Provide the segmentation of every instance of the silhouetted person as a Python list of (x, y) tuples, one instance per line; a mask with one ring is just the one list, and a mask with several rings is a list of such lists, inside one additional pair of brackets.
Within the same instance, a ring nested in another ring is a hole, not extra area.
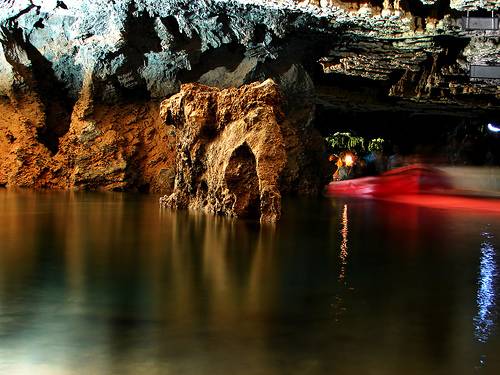
[(392, 151), (394, 152), (389, 156), (387, 168), (388, 170), (403, 166), (403, 157), (400, 155), (399, 150), (399, 146), (395, 145), (394, 144)]

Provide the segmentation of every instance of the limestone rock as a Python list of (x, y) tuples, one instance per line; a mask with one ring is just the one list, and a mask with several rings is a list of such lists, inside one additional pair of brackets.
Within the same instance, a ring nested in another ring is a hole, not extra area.
[(158, 104), (153, 103), (131, 104), (114, 108), (95, 104), (89, 113), (89, 103), (77, 101), (68, 132), (59, 138), (57, 154), (52, 153), (40, 140), (36, 123), (43, 123), (43, 112), (38, 111), (39, 103), (28, 96), (17, 102), (13, 102), (6, 98), (0, 99), (0, 154), (0, 185), (43, 188), (83, 190), (135, 190), (167, 193), (173, 185), (172, 170), (175, 151), (173, 147), (173, 137), (170, 129), (162, 124), (158, 116)]
[(177, 134), (177, 169), (174, 191), (170, 196), (166, 196), (161, 200), (164, 206), (179, 208), (201, 209), (211, 213), (237, 217), (259, 218), (261, 222), (276, 222), (281, 214), (281, 196), (279, 188), (279, 178), (286, 164), (287, 156), (281, 126), (283, 119), (281, 108), (282, 99), (277, 85), (271, 79), (260, 83), (222, 90), (197, 84), (187, 84), (182, 86), (180, 92), (161, 104), (160, 114), (166, 123), (175, 126)]
[[(0, 22), (4, 34), (15, 33), (18, 42), (16, 48), (11, 48), (8, 35), (0, 36), (0, 93), (10, 95), (9, 91), (16, 88), (19, 76), (26, 80), (26, 71), (33, 73), (35, 82), (40, 83), (39, 77), (50, 73), (52, 87), (59, 87), (59, 96), (75, 103), (84, 87), (84, 79), (90, 78), (95, 89), (93, 95), (97, 99), (112, 103), (131, 96), (163, 98), (178, 92), (181, 82), (198, 82), (219, 87), (237, 86), (255, 81), (263, 68), (276, 64), (297, 65), (312, 65), (321, 60), (325, 73), (379, 80), (401, 85), (397, 77), (409, 77), (426, 69), (427, 60), (440, 56), (441, 63), (433, 72), (433, 81), (443, 83), (432, 92), (441, 93), (445, 96), (426, 95), (426, 102), (442, 106), (444, 102), (488, 108), (499, 105), (490, 93), (498, 89), (498, 82), (471, 82), (468, 77), (468, 64), (477, 62), (479, 56), (468, 53), (488, 39), (488, 57), (481, 52), (482, 61), (497, 63), (500, 47), (498, 31), (471, 33), (461, 31), (459, 11), (482, 8), (499, 12), (499, 0), (454, 0), (449, 4), (433, 0), (388, 0), (381, 2), (326, 0), (305, 1), (301, 0), (166, 0), (161, 2), (148, 0), (82, 0), (66, 0), (64, 9), (55, 2), (28, 0), (6, 1), (0, 3)], [(404, 99), (422, 99), (418, 89), (404, 90)], [(404, 82), (406, 86), (420, 84), (417, 80)], [(401, 91), (389, 89), (392, 96)]]
[[(277, 181), (281, 193), (311, 193), (320, 186), (322, 141), (314, 127), (315, 108), (322, 106), (331, 110), (390, 111), (396, 106), (407, 111), (436, 111), (440, 113), (493, 115), (500, 110), (499, 80), (469, 79), (469, 64), (499, 64), (500, 46), (498, 31), (464, 32), (460, 26), (460, 12), (470, 9), (498, 10), (498, 0), (454, 0), (449, 3), (431, 0), (386, 0), (377, 2), (328, 0), (163, 0), (64, 0), (64, 6), (53, 0), (0, 0), (0, 185), (84, 189), (146, 190), (167, 192), (175, 172), (173, 136), (158, 118), (158, 102), (179, 92), (182, 83), (197, 82), (221, 88), (236, 87), (270, 78), (275, 80), (284, 96), (280, 102), (284, 115), (279, 124), (287, 159)], [(277, 197), (274, 190), (267, 193), (263, 189), (259, 196)], [(237, 161), (245, 155), (243, 151), (234, 156)]]

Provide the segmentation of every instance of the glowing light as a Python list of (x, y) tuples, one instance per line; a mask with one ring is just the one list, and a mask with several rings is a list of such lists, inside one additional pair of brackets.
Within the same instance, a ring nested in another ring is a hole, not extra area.
[(347, 167), (351, 167), (354, 163), (354, 159), (352, 155), (350, 154), (346, 154), (344, 160)]
[(495, 289), (496, 285), (496, 278), (498, 274), (497, 270), (495, 249), (489, 240), (493, 237), (488, 233), (482, 233), (485, 239), (481, 245), (481, 251), (480, 270), (478, 282), (478, 289), (476, 301), (478, 308), (478, 312), (474, 319), (475, 337), (481, 343), (486, 343), (495, 325), (496, 301)]
[(500, 132), (500, 127), (498, 127), (494, 125), (491, 123), (488, 124), (488, 129), (492, 132), (496, 133)]
[(342, 239), (340, 249), (340, 255), (341, 267), (339, 277), (339, 281), (343, 281), (345, 277), (345, 268), (347, 264), (348, 248), (348, 215), (347, 204), (345, 204), (343, 209), (342, 218), (342, 227), (341, 231)]

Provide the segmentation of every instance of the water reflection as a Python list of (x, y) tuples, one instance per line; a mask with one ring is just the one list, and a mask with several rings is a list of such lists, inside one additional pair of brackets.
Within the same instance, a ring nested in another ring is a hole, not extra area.
[(340, 219), (341, 227), (340, 232), (341, 236), (340, 241), (339, 266), (338, 283), (340, 287), (335, 297), (335, 303), (333, 304), (335, 315), (335, 321), (339, 323), (343, 314), (344, 314), (347, 309), (346, 298), (346, 291), (349, 289), (346, 277), (346, 270), (348, 262), (348, 240), (349, 228), (348, 209), (348, 205), (344, 203), (341, 213), (341, 221)]
[(497, 270), (495, 249), (490, 241), (493, 237), (490, 233), (484, 232), (482, 235), (484, 239), (481, 245), (480, 274), (479, 274), (477, 298), (478, 312), (475, 318), (475, 334), (478, 341), (482, 343), (486, 342), (491, 334), (495, 324), (496, 306), (496, 294), (495, 296)]
[[(77, 370), (67, 370), (85, 364), (85, 373), (102, 374), (118, 373), (125, 374), (179, 373), (191, 368), (187, 373), (204, 373), (206, 368), (216, 367), (219, 373), (235, 372), (240, 366), (252, 368), (254, 362), (261, 370), (272, 365), (260, 338), (266, 335), (264, 323), (273, 305), (278, 302), (273, 252), (275, 236), (272, 226), (261, 230), (253, 224), (195, 213), (159, 211), (155, 199), (147, 200), (120, 194), (44, 194), (14, 193), (4, 191), (1, 196), (0, 237), (3, 241), (0, 250), (0, 373), (19, 374), (81, 373)], [(248, 356), (240, 362), (224, 360), (227, 355), (237, 357), (247, 345), (251, 345)], [(157, 359), (151, 369), (151, 358)]]
[(348, 208), (346, 203), (343, 208), (342, 215), (342, 219), (341, 224), (342, 222), (341, 237), (342, 235), (340, 250), (340, 268), (339, 281), (345, 284), (345, 275), (347, 262), (348, 250)]
[[(486, 344), (492, 334), (493, 334), (496, 322), (496, 280), (498, 273), (496, 259), (496, 252), (492, 243), (493, 237), (491, 233), (487, 232), (482, 233), (483, 240), (481, 247), (480, 269), (478, 281), (478, 288), (476, 302), (477, 302), (478, 312), (474, 319), (475, 336), (478, 342), (482, 344)], [(486, 355), (482, 354), (480, 360), (482, 367), (486, 360)]]
[[(456, 373), (477, 361), (464, 355), (475, 341), (470, 323), (476, 307), (470, 296), (471, 280), (475, 280), (477, 253), (470, 251), (484, 223), (483, 219), (430, 213), (424, 210), (362, 202), (339, 202), (334, 206), (322, 201), (295, 201), (284, 205), (283, 221), (273, 228), (194, 213), (159, 210), (155, 198), (117, 194), (89, 194), (15, 193), (0, 191), (0, 374), (103, 374), (213, 374), (271, 375), (384, 373), (389, 374)], [(500, 348), (492, 329), (484, 346), (495, 352)], [(497, 237), (500, 229), (494, 222), (488, 232)], [(414, 240), (411, 253), (406, 250), (408, 240)]]

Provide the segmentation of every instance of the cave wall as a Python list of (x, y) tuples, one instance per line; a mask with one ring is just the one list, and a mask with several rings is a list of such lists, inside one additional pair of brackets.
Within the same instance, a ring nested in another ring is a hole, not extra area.
[(469, 63), (497, 64), (500, 48), (498, 31), (463, 32), (459, 24), (460, 12), (479, 7), (498, 10), (498, 1), (380, 1), (358, 2), (354, 1), (168, 0), (160, 2), (147, 0), (84, 1), (2, 0), (0, 6), (0, 185), (73, 189), (138, 190), (168, 193), (172, 189), (178, 140), (174, 131), (159, 116), (159, 102), (179, 92), (182, 83), (195, 82), (219, 88), (235, 87), (272, 78), (283, 95), (281, 131), (286, 149), (286, 165), (279, 177), (279, 191), (290, 193), (309, 193), (317, 191), (322, 182), (322, 140), (314, 126), (315, 106), (326, 106), (331, 111), (348, 108), (354, 111), (391, 111), (395, 106), (410, 111), (434, 111), (468, 117), (486, 113), (498, 114), (500, 93), (498, 80), (471, 80), (468, 75)]
[(159, 103), (149, 102), (126, 104), (115, 106), (96, 104), (90, 110), (87, 103), (81, 100), (76, 103), (71, 119), (71, 126), (68, 132), (58, 139), (58, 150), (55, 154), (40, 141), (37, 126), (44, 115), (40, 116), (39, 103), (29, 98), (22, 98), (14, 103), (0, 98), (0, 186), (82, 190), (99, 190), (168, 192), (173, 185), (175, 152), (174, 145), (175, 139), (170, 128), (164, 125), (159, 117)]

